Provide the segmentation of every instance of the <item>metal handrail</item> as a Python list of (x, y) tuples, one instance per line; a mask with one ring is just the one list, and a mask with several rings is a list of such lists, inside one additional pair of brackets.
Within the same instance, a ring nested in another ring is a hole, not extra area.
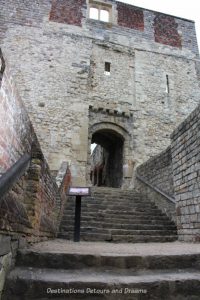
[(26, 153), (10, 168), (0, 177), (0, 203), (2, 198), (16, 182), (21, 176), (23, 176), (27, 169), (29, 165), (29, 163), (31, 159), (31, 155), (27, 153)]
[(158, 188), (154, 186), (147, 181), (141, 176), (136, 173), (136, 178), (143, 182), (143, 183), (147, 185), (160, 194), (166, 198), (170, 201), (174, 203), (174, 204), (176, 203), (175, 198), (168, 195), (164, 192)]

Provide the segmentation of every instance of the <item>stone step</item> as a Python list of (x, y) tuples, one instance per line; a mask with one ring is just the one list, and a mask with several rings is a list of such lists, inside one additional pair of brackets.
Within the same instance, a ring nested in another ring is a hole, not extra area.
[[(120, 201), (116, 201), (116, 198), (115, 201), (111, 201), (108, 199), (101, 200), (95, 199), (87, 199), (87, 201), (81, 200), (82, 206), (87, 205), (102, 205), (102, 206), (106, 205), (112, 206), (116, 205), (117, 207), (121, 207), (125, 206), (126, 207), (127, 205), (134, 206), (140, 206), (144, 205), (148, 206), (152, 207), (151, 206), (155, 207), (155, 204), (151, 202), (142, 201), (144, 202), (138, 201), (129, 200), (123, 201), (125, 200)], [(68, 206), (74, 206), (76, 201), (74, 200), (68, 200), (67, 203)]]
[[(128, 223), (130, 224), (122, 223), (114, 223), (108, 222), (110, 223), (102, 222), (98, 222), (92, 219), (90, 222), (81, 220), (81, 227), (86, 227), (86, 226), (111, 229), (115, 229), (140, 230), (152, 230), (156, 229), (165, 230), (176, 230), (176, 226), (174, 225), (154, 224), (133, 224), (133, 222)], [(74, 219), (67, 222), (68, 223), (63, 223), (62, 229), (73, 229), (74, 227)]]
[[(114, 198), (108, 198), (102, 197), (104, 198), (82, 198), (82, 204), (86, 203), (97, 204), (102, 204), (100, 203), (106, 204), (121, 205), (126, 204), (124, 205), (131, 204), (129, 205), (134, 204), (153, 204), (154, 206), (154, 203), (149, 201), (145, 199), (137, 198), (138, 199), (134, 198), (129, 199), (121, 198), (112, 197)], [(73, 204), (75, 203), (75, 199), (68, 198), (67, 204)]]
[[(169, 236), (165, 235), (155, 235), (157, 236), (149, 235), (113, 235), (109, 233), (101, 233), (95, 234), (97, 233), (92, 233), (86, 232), (88, 233), (81, 233), (80, 236), (80, 240), (83, 241), (107, 241), (111, 242), (135, 243), (160, 242), (162, 243), (176, 241), (177, 239), (177, 235), (174, 235), (170, 234)], [(73, 240), (74, 234), (73, 236), (73, 232), (60, 232), (58, 236), (60, 238), (66, 239), (69, 240)]]
[[(134, 204), (130, 205), (111, 205), (107, 203), (107, 204), (93, 204), (86, 203), (88, 204), (82, 204), (81, 207), (82, 210), (90, 210), (95, 211), (100, 210), (104, 210), (123, 211), (127, 211), (128, 208), (131, 211), (151, 211), (158, 210), (158, 208), (154, 205), (144, 205), (140, 204), (138, 205)], [(67, 211), (71, 210), (74, 211), (75, 209), (75, 203), (71, 204), (73, 205), (69, 205), (64, 209)]]
[[(119, 217), (115, 215), (111, 216), (102, 215), (96, 214), (95, 219), (93, 215), (94, 214), (82, 214), (81, 217), (81, 222), (86, 221), (90, 222), (94, 220), (96, 221), (103, 222), (110, 222), (114, 224), (124, 224), (122, 223), (137, 224), (139, 223), (144, 224), (159, 224), (168, 225), (166, 224), (174, 225), (174, 223), (173, 222), (169, 220), (167, 216), (157, 216), (145, 215), (140, 216), (136, 215), (136, 216), (131, 215), (127, 215)], [(74, 221), (74, 214), (65, 214), (63, 217), (63, 224), (66, 222)]]
[(36, 268), (43, 268), (66, 269), (82, 269), (89, 268), (97, 270), (104, 268), (108, 270), (114, 269), (141, 270), (158, 270), (194, 268), (200, 270), (200, 253), (190, 254), (184, 254), (180, 255), (176, 254), (170, 255), (168, 254), (144, 255), (119, 254), (94, 254), (89, 252), (84, 254), (71, 252), (68, 253), (58, 252), (59, 253), (44, 251), (20, 250), (17, 255), (16, 266), (20, 266)]
[[(133, 191), (135, 190), (129, 191), (117, 190), (119, 191), (115, 191), (111, 193), (103, 192), (104, 191), (100, 192), (95, 192), (91, 193), (91, 196), (89, 197), (100, 197), (98, 198), (104, 197), (117, 198), (115, 197), (120, 198), (141, 198), (141, 193), (137, 192)], [(142, 198), (145, 198), (145, 195), (142, 195)]]
[[(175, 224), (169, 220), (169, 218), (151, 202), (136, 191), (123, 191), (119, 189), (97, 188), (92, 188), (92, 197), (84, 198), (82, 200), (81, 217), (81, 236), (82, 240), (87, 240), (102, 241), (109, 241), (113, 240), (118, 241), (136, 242), (141, 241), (164, 241), (165, 237), (169, 240), (174, 240), (176, 236), (176, 231)], [(71, 237), (73, 238), (75, 207), (75, 197), (71, 197), (66, 205), (61, 223), (59, 236), (67, 239)], [(152, 235), (152, 239), (145, 236), (149, 236)], [(169, 238), (170, 234), (173, 238)]]
[[(85, 227), (81, 226), (81, 230), (80, 231), (82, 235), (84, 235), (88, 233), (93, 233), (97, 235), (100, 234), (123, 235), (121, 236), (132, 235), (143, 235), (141, 236), (151, 235), (155, 236), (160, 235), (158, 236), (162, 235), (164, 236), (172, 234), (172, 235), (176, 235), (176, 230), (165, 230), (167, 229), (159, 230), (154, 230), (150, 229), (146, 230), (138, 230), (128, 229), (130, 230), (124, 229), (108, 229), (95, 227), (91, 227), (89, 226)], [(71, 232), (73, 233), (74, 231), (73, 226), (71, 229), (67, 228), (67, 232)], [(65, 227), (64, 227), (62, 229), (65, 233)]]
[[(141, 272), (133, 272), (124, 270), (124, 272), (112, 271), (111, 272), (84, 270), (77, 270), (75, 271), (67, 270), (28, 268), (16, 268), (9, 275), (6, 286), (8, 291), (2, 300), (27, 300), (38, 299), (42, 300), (53, 299), (85, 299), (89, 300), (91, 299), (128, 300), (150, 299), (159, 300), (195, 300), (199, 299), (200, 291), (200, 272), (194, 269), (168, 270), (167, 272), (155, 271), (147, 273)], [(141, 290), (141, 294), (137, 294), (136, 290)], [(55, 293), (59, 288), (62, 293)]]
[[(83, 208), (81, 211), (82, 215), (87, 215), (89, 214), (95, 216), (98, 214), (99, 215), (106, 215), (104, 214), (111, 216), (115, 215), (116, 216), (129, 216), (130, 218), (136, 216), (146, 216), (144, 215), (151, 216), (164, 216), (164, 214), (160, 211), (156, 209), (151, 209), (147, 210), (141, 209), (131, 209), (122, 210), (106, 209), (100, 209), (96, 210), (94, 209), (90, 209)], [(69, 214), (74, 214), (75, 211), (71, 209), (65, 209), (64, 215)]]
[(144, 243), (157, 242), (163, 243), (176, 241), (177, 239), (177, 235), (172, 233), (169, 233), (169, 235), (162, 235), (164, 234), (158, 235), (154, 235), (156, 236), (150, 235), (125, 235), (127, 236), (121, 235), (112, 235), (112, 241), (115, 242), (122, 242), (127, 241), (125, 242), (139, 243), (143, 242)]

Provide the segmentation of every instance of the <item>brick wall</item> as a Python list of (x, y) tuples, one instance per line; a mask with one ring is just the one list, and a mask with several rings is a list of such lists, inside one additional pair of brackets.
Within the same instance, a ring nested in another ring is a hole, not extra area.
[[(38, 141), (26, 111), (21, 101), (14, 84), (12, 76), (10, 74), (7, 64), (3, 75), (2, 84), (0, 91), (0, 128), (1, 132), (0, 137), (0, 169), (2, 174), (8, 171), (11, 166), (25, 153), (31, 153), (31, 158), (30, 165), (25, 174), (18, 180), (4, 197), (0, 199), (0, 232), (11, 235), (17, 234), (26, 236), (27, 241), (34, 241), (49, 237), (55, 236), (57, 225), (58, 216), (62, 202), (66, 199), (58, 199), (59, 195), (58, 188), (52, 177), (47, 163), (43, 155)], [(59, 202), (59, 208), (57, 205)]]
[(166, 15), (159, 14), (157, 13), (155, 18), (154, 21), (154, 31), (155, 41), (159, 43), (175, 47), (181, 47), (181, 38), (178, 32), (178, 25), (176, 22), (176, 21), (175, 17)]
[(154, 157), (153, 157), (143, 164), (138, 167), (137, 170), (137, 174), (141, 176), (148, 182), (152, 185), (158, 188), (165, 193), (170, 196), (174, 196), (173, 178), (172, 167), (171, 148), (169, 147), (164, 151), (158, 155)]
[(173, 133), (171, 137), (172, 141), (172, 156), (174, 179), (174, 183), (176, 202), (176, 206), (177, 222), (179, 239), (182, 241), (187, 241), (200, 242), (200, 192), (199, 177), (200, 173), (199, 164), (200, 142), (199, 138), (200, 118), (200, 105), (190, 115)]
[(8, 69), (7, 67), (3, 75), (0, 93), (0, 108), (1, 106), (0, 115), (0, 173), (4, 173), (6, 171), (26, 152), (30, 152), (33, 136), (33, 130), (31, 125), (27, 114), (16, 90), (13, 81)]
[(118, 18), (118, 25), (120, 26), (127, 27), (132, 29), (141, 30), (143, 31), (144, 29), (144, 17), (143, 10), (139, 8), (129, 5), (123, 3), (117, 2)]
[(69, 24), (81, 26), (81, 22), (83, 17), (82, 10), (84, 4), (86, 4), (86, 0), (53, 0), (50, 16), (49, 20), (52, 21)]

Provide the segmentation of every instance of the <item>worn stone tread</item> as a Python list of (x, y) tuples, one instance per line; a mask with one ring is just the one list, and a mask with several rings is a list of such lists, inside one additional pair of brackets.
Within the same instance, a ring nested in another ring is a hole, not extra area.
[[(137, 191), (119, 190), (104, 188), (92, 188), (92, 197), (87, 198), (83, 198), (81, 212), (81, 240), (90, 241), (103, 241), (126, 242), (160, 242), (173, 241), (176, 239), (177, 233), (176, 226), (154, 203), (150, 202), (139, 193)], [(63, 215), (60, 227), (59, 237), (69, 239), (73, 239), (75, 207), (75, 198), (70, 197), (66, 205)]]
[(99, 271), (95, 271), (90, 269), (80, 270), (69, 270), (45, 269), (26, 267), (28, 268), (16, 267), (9, 275), (9, 279), (17, 279), (19, 278), (25, 280), (37, 281), (60, 282), (66, 283), (67, 282), (84, 282), (88, 283), (95, 282), (101, 282), (106, 284), (111, 283), (141, 283), (145, 282), (172, 281), (178, 280), (183, 281), (192, 279), (200, 281), (200, 271), (193, 269), (169, 270), (162, 271), (160, 270), (156, 272), (155, 269), (153, 272), (145, 270), (136, 272), (135, 270), (133, 271), (124, 270), (120, 271), (119, 270), (111, 271), (107, 270)]
[(69, 269), (79, 269), (91, 267), (96, 269), (107, 268), (112, 268), (125, 269), (129, 270), (132, 269), (136, 270), (140, 269), (144, 270), (170, 269), (175, 268), (179, 269), (186, 268), (194, 268), (200, 270), (200, 254), (197, 253), (193, 254), (161, 254), (147, 255), (149, 254), (141, 255), (127, 254), (123, 253), (95, 254), (90, 252), (82, 254), (83, 253), (65, 252), (60, 252), (60, 253), (48, 251), (43, 251), (23, 250), (19, 250), (17, 257), (17, 266), (29, 266), (39, 268), (43, 267), (44, 268)]

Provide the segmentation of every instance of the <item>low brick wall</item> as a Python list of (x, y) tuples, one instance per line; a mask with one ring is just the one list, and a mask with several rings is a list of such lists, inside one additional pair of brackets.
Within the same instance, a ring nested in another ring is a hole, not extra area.
[(182, 124), (175, 130), (171, 136), (172, 142), (172, 159), (173, 165), (174, 181), (176, 204), (177, 223), (178, 229), (179, 240), (184, 241), (200, 242), (200, 185), (199, 181), (200, 169), (199, 165), (200, 157), (200, 141), (199, 137), (200, 119), (200, 106), (198, 106)]

